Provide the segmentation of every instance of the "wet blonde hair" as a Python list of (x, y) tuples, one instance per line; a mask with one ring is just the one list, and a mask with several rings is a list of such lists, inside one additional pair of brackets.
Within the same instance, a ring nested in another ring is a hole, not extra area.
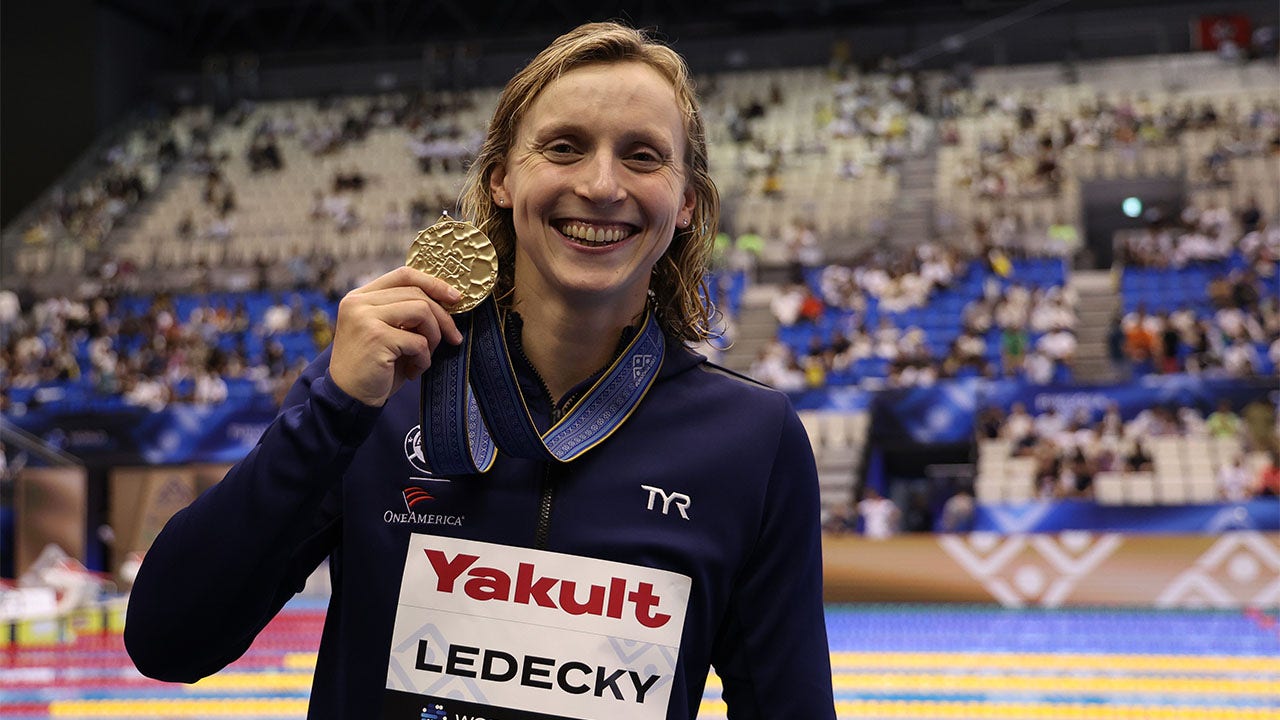
[(699, 109), (691, 75), (681, 55), (642, 31), (613, 22), (584, 24), (556, 39), (508, 82), (500, 97), (483, 145), (469, 170), (460, 201), (461, 216), (476, 224), (495, 243), (500, 271), (494, 294), (503, 302), (513, 290), (516, 237), (511, 213), (493, 203), (489, 180), (495, 168), (505, 164), (521, 120), (543, 89), (566, 72), (590, 64), (639, 62), (655, 69), (673, 85), (686, 130), (685, 178), (696, 197), (689, 227), (677, 227), (671, 245), (655, 265), (650, 282), (651, 299), (661, 326), (668, 335), (691, 343), (713, 337), (706, 294), (705, 276), (719, 219), (719, 194), (709, 174), (704, 124)]

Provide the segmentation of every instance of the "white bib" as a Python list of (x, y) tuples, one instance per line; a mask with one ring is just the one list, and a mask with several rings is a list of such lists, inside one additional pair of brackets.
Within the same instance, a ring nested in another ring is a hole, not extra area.
[(690, 578), (673, 572), (551, 552), (414, 533), (410, 540), (395, 623), (386, 686), (388, 690), (383, 717), (411, 720), (510, 720), (538, 718), (573, 720), (662, 720), (666, 717), (691, 585)]

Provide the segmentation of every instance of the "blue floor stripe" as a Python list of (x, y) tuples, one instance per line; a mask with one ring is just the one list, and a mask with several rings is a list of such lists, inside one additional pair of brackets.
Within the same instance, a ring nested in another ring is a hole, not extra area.
[(1008, 609), (980, 606), (956, 608), (931, 606), (862, 606), (832, 605), (827, 609), (827, 625), (831, 648), (847, 651), (915, 652), (1031, 652), (1212, 655), (1280, 655), (1280, 638), (1274, 629), (1269, 632), (1237, 610), (1213, 611), (1117, 610), (1113, 609), (1081, 610)]

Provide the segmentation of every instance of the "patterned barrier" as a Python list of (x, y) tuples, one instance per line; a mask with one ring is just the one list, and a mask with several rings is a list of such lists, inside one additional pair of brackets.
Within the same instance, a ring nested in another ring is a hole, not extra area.
[(885, 542), (854, 537), (827, 537), (824, 541), (825, 598), (830, 602), (935, 602), (996, 603), (1011, 608), (1082, 606), (1121, 606), (1171, 608), (1275, 608), (1280, 606), (1280, 533), (1236, 532), (1215, 536), (1122, 535), (1115, 533), (1066, 532), (1055, 535), (1002, 535), (993, 533), (903, 536)]

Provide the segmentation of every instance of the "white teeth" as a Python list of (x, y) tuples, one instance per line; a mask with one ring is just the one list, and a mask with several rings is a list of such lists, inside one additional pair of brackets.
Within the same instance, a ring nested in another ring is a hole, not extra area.
[(562, 234), (580, 241), (585, 244), (600, 245), (606, 245), (618, 242), (628, 235), (624, 230), (616, 229), (605, 229), (588, 226), (578, 223), (568, 223), (561, 228)]

